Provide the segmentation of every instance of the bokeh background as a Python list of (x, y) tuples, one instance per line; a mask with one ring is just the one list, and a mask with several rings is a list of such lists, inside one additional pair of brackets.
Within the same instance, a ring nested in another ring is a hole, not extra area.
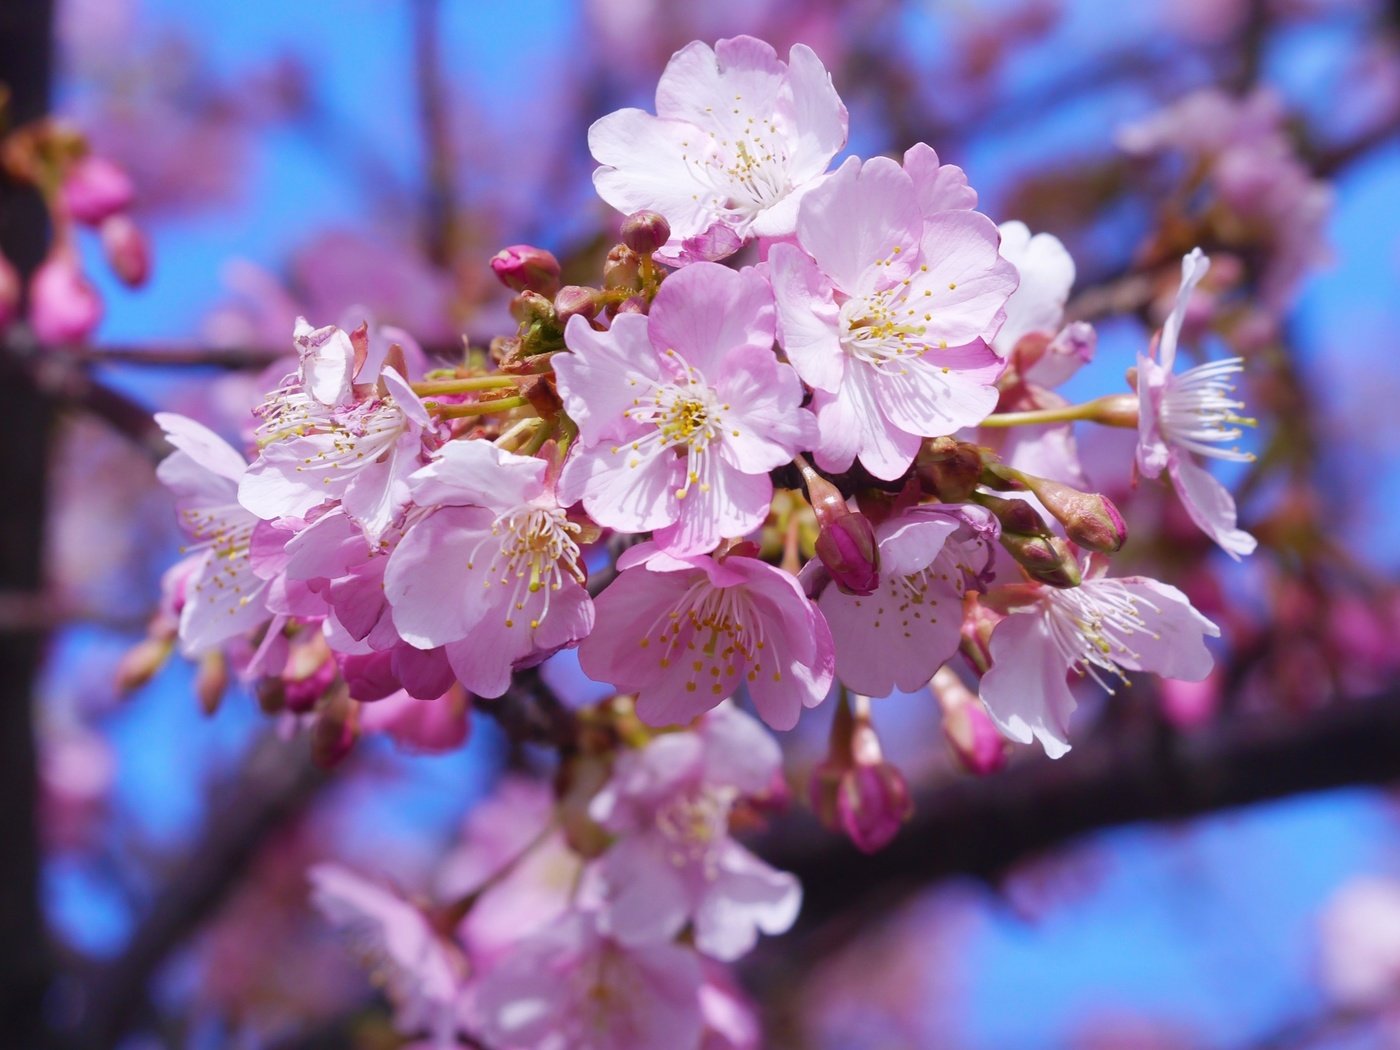
[[(592, 193), (585, 129), (606, 111), (649, 102), (664, 61), (681, 44), (751, 31), (780, 48), (806, 41), (823, 58), (851, 112), (851, 152), (867, 156), (925, 141), (967, 171), (986, 213), (1058, 234), (1077, 259), (1079, 293), (1114, 292), (1184, 249), (1177, 206), (1200, 218), (1187, 139), (1234, 132), (1207, 108), (1179, 117), (1174, 146), (1150, 156), (1128, 151), (1134, 128), (1205, 88), (1243, 99), (1269, 92), (1294, 163), (1331, 188), (1322, 216), (1287, 212), (1239, 253), (1252, 266), (1291, 230), (1297, 274), (1276, 297), (1259, 353), (1288, 356), (1289, 393), (1259, 403), (1263, 435), (1306, 434), (1296, 465), (1247, 494), (1243, 519), (1277, 538), (1293, 507), (1347, 558), (1317, 559), (1282, 541), (1252, 570), (1204, 557), (1188, 566), (1255, 627), (1233, 641), (1259, 650), (1226, 690), (1257, 718), (1297, 719), (1394, 685), (1400, 623), (1394, 580), (1400, 561), (1400, 294), (1400, 7), (1364, 0), (1009, 0), (1005, 2), (726, 0), (345, 0), (316, 4), (266, 0), (56, 0), (52, 105), (132, 175), (155, 262), (148, 286), (133, 292), (108, 275), (95, 240), (83, 248), (107, 311), (83, 365), (101, 384), (145, 406), (191, 412), (232, 433), (261, 381), (256, 363), (285, 348), (297, 314), (330, 324), (354, 303), (439, 348), (512, 328), (486, 260), (503, 244), (540, 243), (586, 276), (615, 236), (617, 219)], [(530, 764), (482, 717), (464, 748), (444, 756), (413, 755), (369, 739), (335, 778), (299, 783), (267, 811), (229, 880), (152, 942), (149, 925), (265, 775), (266, 719), (235, 685), (211, 718), (194, 701), (197, 670), (173, 660), (147, 685), (121, 696), (113, 684), (119, 659), (140, 637), (179, 539), (148, 448), (84, 412), (64, 412), (50, 442), (43, 612), (44, 662), (32, 705), (39, 772), (42, 906), (61, 974), (42, 1004), (58, 1020), (85, 1009), (84, 974), (124, 966), (138, 977), (120, 1046), (394, 1046), (363, 971), (304, 903), (303, 868), (333, 856), (419, 886), (455, 841), (465, 815), (508, 765)], [(1133, 823), (1017, 854), (1010, 866), (926, 882), (907, 871), (886, 906), (870, 906), (858, 863), (840, 866), (826, 900), (850, 894), (843, 929), (805, 934), (801, 953), (772, 945), (748, 977), (768, 1016), (772, 1045), (829, 1048), (1381, 1047), (1400, 1044), (1386, 997), (1400, 993), (1400, 834), (1387, 783), (1346, 785), (1346, 771), (1265, 792), (1286, 798), (1179, 820)], [(1099, 320), (1099, 354), (1070, 395), (1115, 391), (1159, 316), (1143, 296)], [(903, 697), (883, 709), (904, 761), (943, 747), (928, 697)], [(1358, 999), (1328, 975), (1328, 952), (1363, 958), (1385, 993)], [(1144, 713), (1186, 735), (1232, 715), (1229, 696), (1195, 715)], [(1171, 535), (1162, 504), (1143, 508), (1147, 532)], [(930, 838), (914, 844), (932, 856), (960, 845)], [(5, 629), (36, 631), (26, 605)], [(219, 367), (197, 363), (209, 347), (223, 351)], [(1349, 899), (1361, 918), (1335, 919)], [(1385, 781), (1369, 764), (1356, 780)], [(184, 363), (152, 365), (155, 350)]]

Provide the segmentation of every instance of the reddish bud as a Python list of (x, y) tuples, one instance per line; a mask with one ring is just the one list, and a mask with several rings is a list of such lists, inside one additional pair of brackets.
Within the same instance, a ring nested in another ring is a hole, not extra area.
[(134, 188), (128, 175), (114, 163), (101, 156), (89, 154), (75, 161), (69, 169), (61, 186), (61, 199), (68, 214), (77, 222), (94, 226), (129, 208), (134, 198)]
[(604, 287), (608, 289), (628, 288), (633, 289), (640, 289), (640, 257), (625, 245), (619, 244), (610, 250), (603, 267)]
[(222, 652), (214, 650), (202, 656), (199, 662), (194, 685), (194, 690), (202, 711), (207, 716), (211, 716), (218, 710), (229, 682), (229, 677), (227, 661)]
[(359, 736), (359, 704), (349, 698), (348, 689), (341, 688), (330, 695), (317, 711), (310, 732), (311, 757), (314, 763), (322, 768), (331, 768), (348, 756)]
[(1085, 493), (1065, 484), (1028, 475), (1022, 475), (1023, 481), (1055, 518), (1061, 522), (1071, 540), (1085, 549), (1103, 553), (1114, 553), (1121, 548), (1126, 539), (1126, 524), (1115, 506), (1107, 497), (1097, 493)]
[(556, 257), (546, 250), (528, 245), (514, 245), (501, 250), (492, 259), (490, 264), (495, 275), (507, 288), (517, 292), (534, 292), (551, 298), (559, 291), (560, 265)]
[(571, 316), (579, 315), (590, 321), (597, 316), (601, 308), (601, 293), (596, 289), (584, 286), (570, 285), (559, 290), (554, 300), (554, 308), (559, 323), (564, 325)]
[(338, 665), (321, 636), (317, 634), (310, 643), (294, 645), (289, 652), (282, 674), (284, 702), (289, 710), (299, 713), (310, 711), (335, 683), (339, 673)]
[(615, 307), (613, 311), (615, 315), (628, 313), (644, 315), (648, 313), (650, 305), (645, 295), (636, 295), (630, 297)]
[(130, 692), (148, 683), (167, 661), (173, 649), (174, 640), (170, 637), (149, 637), (139, 642), (124, 654), (117, 665), (115, 676), (118, 691)]
[(845, 593), (862, 596), (874, 593), (879, 584), (879, 552), (873, 526), (862, 514), (849, 513), (821, 529), (815, 544), (815, 551), (839, 589)]
[(1006, 762), (1007, 748), (978, 697), (967, 687), (953, 670), (946, 665), (937, 671), (930, 685), (943, 711), (942, 727), (944, 735), (962, 766), (974, 775), (988, 775), (1003, 768)]
[(855, 711), (843, 692), (833, 720), (828, 757), (814, 770), (809, 787), (810, 800), (816, 814), (827, 826), (845, 833), (861, 851), (872, 854), (887, 845), (912, 813), (912, 802), (905, 779), (899, 769), (883, 759), (878, 737), (870, 717), (869, 697), (856, 696)]
[(670, 240), (671, 230), (669, 224), (664, 217), (654, 211), (639, 211), (628, 216), (624, 221), (621, 228), (621, 237), (624, 244), (632, 251), (642, 256), (648, 256), (663, 247)]
[(976, 489), (982, 476), (983, 466), (981, 451), (975, 446), (946, 436), (926, 441), (918, 457), (916, 467), (919, 478), (929, 492), (945, 503), (955, 503), (967, 501)]
[(39, 341), (46, 344), (59, 344), (82, 341), (96, 328), (103, 314), (102, 302), (95, 289), (82, 273), (75, 255), (66, 251), (58, 251), (42, 264), (31, 278), (29, 289), (29, 320)]
[(1064, 541), (1053, 535), (1032, 536), (1002, 532), (1001, 544), (1023, 568), (1032, 579), (1059, 588), (1077, 587), (1082, 582), (1082, 574), (1077, 561)]
[(131, 218), (123, 213), (109, 217), (102, 223), (100, 232), (106, 258), (115, 275), (128, 287), (140, 287), (148, 279), (151, 267), (149, 243), (144, 234)]
[(20, 275), (8, 258), (0, 253), (0, 329), (5, 328), (15, 320), (18, 315), (22, 286)]
[(526, 326), (543, 322), (547, 323), (555, 321), (555, 309), (552, 301), (539, 293), (531, 291), (523, 291), (511, 301), (510, 311), (514, 319), (522, 325)]

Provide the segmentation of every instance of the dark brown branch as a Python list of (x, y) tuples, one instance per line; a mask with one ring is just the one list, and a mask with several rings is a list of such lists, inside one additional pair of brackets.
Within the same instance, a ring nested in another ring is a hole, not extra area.
[(97, 1050), (112, 1046), (142, 1012), (150, 982), (172, 951), (185, 942), (236, 888), (269, 835), (302, 809), (326, 781), (325, 775), (310, 764), (305, 740), (285, 742), (270, 734), (255, 744), (235, 782), (227, 785), (224, 802), (209, 819), (206, 830), (172, 874), (122, 954), (93, 975), (85, 1000), (87, 1005), (78, 1025), (73, 1045), (80, 1050)]
[(1343, 786), (1387, 783), (1400, 779), (1400, 689), (1367, 699), (1340, 703), (1303, 715), (1257, 714), (1233, 716), (1215, 727), (1183, 735), (1156, 726), (1087, 740), (1057, 762), (1035, 757), (989, 779), (959, 778), (926, 792), (917, 800), (915, 816), (887, 849), (869, 858), (808, 820), (792, 819), (760, 846), (768, 861), (797, 873), (806, 888), (801, 924), (809, 929), (843, 912), (890, 907), (918, 889), (953, 874), (995, 878), (1014, 863), (1088, 833), (1131, 823), (1178, 820), (1234, 807)]

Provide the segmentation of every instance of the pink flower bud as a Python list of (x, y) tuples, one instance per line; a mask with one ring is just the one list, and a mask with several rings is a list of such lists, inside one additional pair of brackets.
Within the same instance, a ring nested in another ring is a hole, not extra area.
[(222, 652), (217, 649), (203, 655), (199, 662), (194, 685), (195, 693), (203, 713), (208, 716), (215, 714), (220, 706), (229, 682), (228, 663)]
[(1121, 548), (1126, 539), (1126, 524), (1112, 501), (1100, 493), (1086, 493), (1065, 484), (1021, 473), (1021, 479), (1029, 490), (1035, 494), (1046, 508), (1064, 527), (1070, 539), (1087, 550), (1103, 553), (1114, 553)]
[(653, 211), (639, 211), (628, 216), (624, 221), (621, 228), (621, 237), (624, 244), (635, 253), (642, 256), (648, 256), (660, 249), (669, 241), (671, 233), (670, 225), (664, 217)]
[(523, 291), (511, 301), (510, 311), (515, 320), (522, 325), (529, 325), (541, 323), (552, 323), (556, 316), (552, 301), (541, 294), (533, 291)]
[(50, 345), (82, 341), (96, 328), (103, 314), (102, 303), (95, 289), (82, 273), (75, 254), (60, 250), (49, 257), (32, 276), (29, 288), (29, 320), (39, 341)]
[(115, 275), (129, 287), (139, 287), (145, 283), (150, 273), (150, 254), (149, 243), (144, 234), (127, 214), (116, 214), (103, 221), (100, 232), (105, 255)]
[(1082, 579), (1082, 572), (1077, 561), (1063, 540), (1053, 535), (1032, 536), (1002, 532), (1001, 544), (1034, 580), (1054, 587), (1065, 588), (1078, 586)]
[(589, 320), (596, 317), (601, 307), (600, 294), (597, 289), (584, 286), (570, 285), (561, 289), (555, 297), (554, 306), (559, 323), (564, 325), (570, 317), (577, 315)]
[(604, 287), (608, 289), (629, 288), (639, 289), (641, 285), (639, 256), (625, 245), (617, 245), (610, 250), (603, 267), (604, 279)]
[(860, 596), (873, 594), (879, 585), (879, 552), (874, 530), (867, 518), (858, 513), (849, 513), (821, 529), (815, 544), (815, 552), (831, 575), (838, 588), (845, 593)]
[(649, 312), (649, 303), (645, 295), (636, 295), (630, 297), (619, 304), (612, 310), (614, 315), (631, 313), (644, 315)]
[(973, 694), (952, 669), (945, 665), (934, 676), (931, 686), (943, 712), (942, 726), (945, 737), (959, 761), (970, 772), (980, 776), (999, 771), (1006, 763), (1007, 748), (978, 697)]
[(913, 806), (904, 777), (895, 765), (882, 761), (875, 764), (861, 764), (850, 770), (842, 777), (836, 798), (838, 818), (841, 827), (857, 848), (866, 853), (875, 853), (892, 841), (901, 826), (912, 814)]
[(96, 227), (110, 217), (129, 208), (134, 198), (134, 188), (128, 175), (113, 162), (99, 155), (89, 154), (75, 161), (69, 170), (61, 188), (62, 202), (68, 213), (75, 221)]
[(330, 695), (317, 711), (310, 731), (310, 749), (313, 762), (323, 768), (330, 768), (342, 761), (350, 752), (358, 738), (360, 705), (349, 698), (348, 691), (342, 688)]
[(22, 288), (22, 283), (19, 273), (10, 261), (0, 253), (0, 329), (5, 328), (15, 320), (19, 311), (19, 304)]
[(174, 639), (170, 637), (149, 637), (139, 642), (124, 654), (117, 665), (115, 676), (118, 691), (129, 692), (146, 685), (164, 665), (173, 651)]
[(501, 250), (491, 259), (491, 267), (497, 278), (508, 288), (517, 292), (531, 291), (552, 298), (559, 289), (560, 265), (556, 257), (546, 250), (528, 245), (514, 245)]

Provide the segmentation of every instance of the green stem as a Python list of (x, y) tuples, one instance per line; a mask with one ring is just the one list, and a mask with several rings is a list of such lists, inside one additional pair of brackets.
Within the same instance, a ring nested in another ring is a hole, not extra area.
[(513, 377), (493, 375), (489, 376), (442, 380), (431, 380), (410, 384), (413, 391), (420, 396), (466, 393), (483, 390), (500, 389), (514, 387), (518, 381)]
[(507, 411), (528, 405), (528, 398), (517, 396), (470, 404), (454, 405), (444, 405), (434, 402), (425, 402), (428, 410), (445, 419), (469, 417)]
[(1035, 410), (994, 414), (985, 418), (978, 426), (1000, 428), (1026, 425), (1039, 425), (1080, 420), (1089, 420), (1106, 425), (1132, 428), (1137, 425), (1135, 410), (1129, 410), (1128, 401), (1136, 402), (1136, 398), (1131, 395), (1112, 395), (1081, 404)]

